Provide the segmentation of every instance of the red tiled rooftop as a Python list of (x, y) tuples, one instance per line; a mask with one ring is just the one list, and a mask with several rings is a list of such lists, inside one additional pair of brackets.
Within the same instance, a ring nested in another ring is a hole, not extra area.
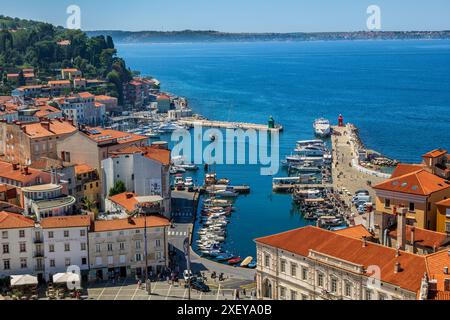
[(148, 228), (155, 227), (163, 227), (171, 225), (167, 218), (160, 216), (149, 216), (147, 217), (141, 217), (126, 219), (115, 220), (103, 221), (95, 221), (94, 226), (94, 232), (106, 232), (119, 230), (136, 229), (143, 229), (146, 224)]
[(364, 237), (369, 238), (374, 236), (362, 225), (359, 225), (351, 227), (344, 229), (342, 229), (334, 232), (340, 235), (357, 239), (363, 239)]
[(450, 197), (449, 199), (443, 200), (437, 203), (437, 205), (441, 206), (448, 207), (450, 208)]
[[(343, 236), (333, 232), (314, 227), (305, 227), (300, 229), (294, 230), (279, 234), (257, 239), (256, 242), (278, 248), (301, 256), (308, 257), (311, 250), (356, 264), (364, 266), (365, 269), (372, 265), (376, 265), (380, 267), (381, 271), (381, 280), (414, 292), (417, 292), (420, 288), (422, 278), (426, 270), (425, 257), (403, 252), (397, 258), (395, 249), (368, 242), (364, 248), (362, 244), (364, 241), (349, 237)], [(394, 267), (398, 261), (401, 266), (401, 271), (397, 273), (394, 272)]]
[(435, 175), (425, 170), (421, 170), (410, 173), (389, 179), (372, 187), (375, 189), (420, 195), (424, 195), (426, 196), (439, 191), (450, 188), (450, 184), (448, 184), (446, 180)]
[[(421, 246), (431, 248), (435, 247), (438, 248), (444, 245), (450, 241), (446, 234), (424, 229), (415, 227), (415, 244)], [(408, 243), (411, 243), (411, 237), (412, 227), (408, 225), (406, 227), (406, 239)], [(389, 231), (389, 236), (393, 238), (397, 239), (397, 229)]]
[(26, 174), (22, 167), (18, 167), (15, 171), (12, 164), (4, 161), (0, 161), (0, 177), (11, 180), (20, 182), (23, 184), (36, 184), (36, 179), (39, 177), (45, 177), (49, 179), (50, 175), (47, 173), (40, 170), (35, 169), (31, 168), (28, 168), (28, 174)]
[(86, 164), (80, 164), (75, 166), (75, 172), (77, 175), (81, 174), (90, 173), (88, 172), (92, 172), (96, 169), (94, 169), (90, 166)]
[(171, 160), (171, 150), (162, 149), (150, 146), (143, 146), (139, 147), (135, 146), (129, 146), (131, 147), (124, 148), (112, 153), (113, 155), (122, 154), (131, 154), (140, 153), (144, 154), (148, 158), (157, 161), (164, 165), (169, 165)]
[(111, 201), (117, 204), (122, 207), (127, 211), (131, 213), (132, 212), (136, 210), (136, 204), (137, 206), (138, 202), (136, 199), (137, 195), (134, 193), (130, 192), (126, 192), (107, 198)]
[(422, 156), (424, 158), (435, 158), (440, 157), (447, 154), (448, 152), (447, 150), (441, 149), (438, 149), (431, 151)]
[(10, 213), (2, 211), (1, 213), (0, 211), (0, 229), (14, 229), (27, 228), (31, 228), (35, 226), (35, 222), (31, 219), (19, 214)]
[(140, 141), (149, 139), (147, 137), (115, 130), (109, 129), (105, 129), (99, 127), (95, 128), (86, 128), (85, 134), (90, 138), (98, 143), (105, 142), (116, 139), (118, 144), (123, 144), (127, 143)]
[(21, 125), (23, 131), (31, 138), (40, 138), (58, 135), (68, 134), (77, 131), (77, 129), (71, 122), (63, 120), (48, 120), (49, 127), (47, 128), (42, 122), (26, 124)]
[(411, 173), (424, 169), (425, 165), (423, 164), (404, 164), (400, 163), (402, 164), (398, 164), (391, 176), (391, 179)]
[(71, 216), (55, 217), (45, 218), (41, 220), (40, 224), (43, 229), (51, 229), (64, 228), (85, 227), (89, 227), (91, 224), (91, 218), (88, 216), (83, 216), (79, 215), (77, 216)]

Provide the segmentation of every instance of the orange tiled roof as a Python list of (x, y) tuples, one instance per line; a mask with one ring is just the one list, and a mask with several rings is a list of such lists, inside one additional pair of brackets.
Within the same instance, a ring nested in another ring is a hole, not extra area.
[(336, 231), (334, 232), (340, 235), (357, 239), (362, 239), (365, 237), (369, 238), (374, 236), (362, 225), (358, 225), (344, 229)]
[(49, 120), (49, 130), (40, 123), (36, 123), (26, 124), (22, 125), (22, 128), (27, 135), (32, 138), (40, 138), (58, 135), (68, 134), (77, 131), (77, 129), (71, 122), (62, 120)]
[(86, 132), (87, 136), (98, 143), (105, 142), (110, 140), (117, 139), (117, 144), (124, 144), (132, 142), (135, 142), (148, 139), (147, 137), (133, 134), (115, 130), (109, 129), (105, 129), (99, 127), (95, 128), (87, 128)]
[[(444, 245), (450, 241), (446, 234), (424, 229), (415, 227), (415, 244), (425, 247), (431, 248), (435, 247), (438, 248)], [(408, 243), (411, 243), (411, 233), (412, 227), (408, 225), (406, 227), (406, 239)], [(389, 231), (389, 236), (396, 239), (397, 237), (397, 229)]]
[(92, 98), (96, 97), (92, 94), (88, 92), (82, 92), (78, 93), (79, 96), (83, 98)]
[(146, 223), (148, 228), (157, 227), (163, 227), (171, 225), (167, 218), (160, 216), (149, 216), (147, 217), (142, 217), (126, 219), (115, 220), (103, 221), (95, 221), (94, 226), (94, 232), (104, 232), (120, 230), (135, 229), (143, 229)]
[(434, 150), (429, 152), (422, 156), (424, 158), (436, 158), (447, 154), (448, 152), (447, 150), (441, 149), (436, 149)]
[(450, 279), (450, 275), (444, 273), (444, 267), (450, 268), (450, 251), (447, 249), (428, 255), (425, 257), (427, 265), (427, 272), (430, 280), (434, 280), (437, 282), (436, 286), (431, 294), (430, 299), (441, 300), (450, 300), (450, 292), (445, 292), (445, 279)]
[(28, 168), (28, 174), (25, 174), (25, 171), (20, 168), (18, 170), (14, 170), (12, 164), (4, 161), (0, 161), (0, 177), (1, 177), (15, 181), (18, 181), (24, 184), (32, 183), (36, 185), (36, 179), (39, 177), (45, 177), (49, 178), (51, 176), (47, 173), (33, 168)]
[(124, 148), (112, 153), (113, 155), (116, 154), (129, 154), (142, 153), (148, 158), (156, 161), (159, 162), (164, 165), (169, 165), (171, 161), (171, 152), (170, 150), (155, 148), (157, 147), (147, 146), (143, 146), (139, 147), (135, 146), (132, 146)]
[(70, 81), (68, 80), (57, 80), (53, 81), (48, 81), (49, 86), (50, 85), (65, 84), (70, 84)]
[(107, 198), (110, 200), (124, 208), (129, 212), (133, 212), (136, 208), (136, 204), (138, 204), (138, 201), (136, 200), (137, 194), (130, 192), (126, 192)]
[(39, 118), (43, 118), (49, 115), (57, 113), (61, 113), (61, 110), (55, 107), (46, 104), (44, 105), (39, 106), (39, 112), (38, 110), (35, 114), (35, 116)]
[(158, 96), (157, 99), (166, 99), (164, 100), (169, 99), (171, 98), (169, 96), (165, 94), (162, 94)]
[(101, 101), (108, 100), (112, 99), (117, 100), (117, 98), (105, 95), (98, 95), (94, 97), (96, 98), (94, 99)]
[[(353, 263), (361, 265), (367, 268), (372, 265), (376, 265), (380, 267), (381, 271), (381, 281), (389, 283), (399, 286), (410, 291), (417, 292), (420, 288), (422, 278), (426, 270), (425, 257), (403, 252), (397, 258), (395, 249), (369, 242), (364, 248), (361, 240), (340, 235), (336, 233), (318, 228), (309, 226), (279, 234), (257, 239), (256, 242), (278, 248), (301, 256), (308, 257), (311, 249), (315, 251)], [(395, 274), (394, 267), (398, 261), (401, 265), (401, 272)]]
[(435, 192), (450, 188), (450, 184), (447, 183), (445, 179), (439, 177), (425, 170), (420, 170), (393, 178), (387, 180), (372, 187), (375, 189), (398, 192), (420, 195), (429, 195)]
[(450, 199), (445, 199), (447, 200), (443, 200), (437, 203), (437, 205), (443, 206), (446, 207), (450, 207)]
[(22, 215), (10, 213), (2, 211), (1, 213), (0, 211), (0, 229), (12, 229), (27, 228), (31, 228), (35, 226), (35, 224), (34, 220), (27, 218)]
[(426, 166), (423, 164), (400, 164), (402, 163), (398, 164), (391, 176), (391, 179), (394, 178), (407, 174), (418, 171), (424, 168)]
[(67, 68), (65, 69), (61, 69), (65, 72), (78, 72), (79, 70), (75, 68)]
[(80, 216), (67, 216), (57, 217), (43, 218), (40, 223), (41, 227), (44, 229), (71, 228), (76, 227), (89, 227), (91, 224), (91, 218), (88, 216), (84, 216), (78, 215)]
[(86, 164), (75, 165), (75, 172), (77, 175), (80, 174), (88, 173), (93, 171), (96, 169), (94, 169), (90, 166)]

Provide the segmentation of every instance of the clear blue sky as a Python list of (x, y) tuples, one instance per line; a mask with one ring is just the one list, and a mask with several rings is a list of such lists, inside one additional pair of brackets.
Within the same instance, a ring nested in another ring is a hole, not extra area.
[(182, 30), (186, 29), (227, 31), (232, 32), (281, 32), (346, 31), (365, 30), (367, 17), (366, 10), (369, 5), (375, 4), (381, 7), (382, 17), (382, 30), (450, 30), (450, 0), (444, 0), (68, 0), (1, 0), (0, 13), (4, 15), (46, 21), (64, 26), (67, 18), (66, 11), (67, 6), (73, 4), (80, 6), (82, 13), (82, 30), (112, 29), (117, 30)]

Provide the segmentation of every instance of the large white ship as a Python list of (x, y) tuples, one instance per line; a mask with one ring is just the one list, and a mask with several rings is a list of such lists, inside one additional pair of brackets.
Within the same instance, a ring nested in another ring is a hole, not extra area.
[(329, 120), (323, 118), (319, 118), (321, 119), (317, 119), (314, 123), (314, 127), (315, 133), (318, 137), (327, 137), (331, 135), (331, 125)]

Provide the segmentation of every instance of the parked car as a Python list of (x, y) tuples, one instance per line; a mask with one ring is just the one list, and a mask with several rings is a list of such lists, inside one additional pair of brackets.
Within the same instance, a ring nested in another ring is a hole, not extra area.
[(197, 279), (191, 282), (191, 287), (196, 290), (201, 292), (206, 293), (210, 292), (210, 289), (208, 285), (207, 285), (201, 280), (197, 278)]
[(366, 195), (357, 195), (352, 198), (352, 203), (360, 205), (360, 204), (368, 202), (371, 202), (371, 197)]
[(359, 190), (355, 192), (355, 195), (368, 195), (370, 194), (368, 190)]

